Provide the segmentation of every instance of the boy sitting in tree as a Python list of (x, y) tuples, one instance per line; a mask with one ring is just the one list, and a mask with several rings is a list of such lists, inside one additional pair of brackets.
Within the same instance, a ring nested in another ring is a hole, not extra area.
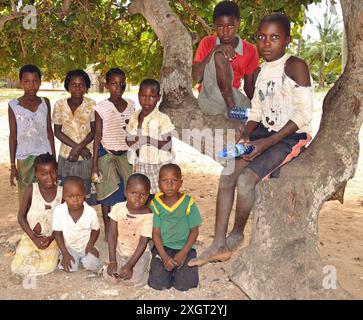
[[(202, 39), (197, 49), (193, 63), (192, 75), (194, 80), (200, 83), (199, 88), (200, 93), (198, 99), (198, 103), (201, 109), (205, 114), (212, 115), (223, 114), (230, 118), (242, 119), (241, 107), (250, 107), (254, 90), (253, 79), (253, 74), (259, 65), (259, 59), (256, 47), (250, 43), (240, 38), (236, 33), (239, 27), (240, 21), (240, 14), (238, 5), (231, 1), (224, 1), (216, 5), (213, 14), (213, 21), (217, 36), (207, 36)], [(244, 90), (247, 97), (239, 90), (242, 78), (244, 81)]]

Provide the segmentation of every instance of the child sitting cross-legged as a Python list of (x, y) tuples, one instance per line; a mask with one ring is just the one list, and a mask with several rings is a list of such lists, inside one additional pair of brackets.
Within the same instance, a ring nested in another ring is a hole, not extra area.
[(150, 206), (154, 214), (153, 225), (153, 240), (155, 245), (152, 250), (152, 258), (148, 283), (149, 286), (158, 290), (168, 289), (171, 287), (181, 291), (186, 291), (192, 288), (196, 288), (199, 282), (198, 269), (187, 265), (190, 260), (196, 257), (196, 252), (194, 245), (197, 239), (199, 232), (199, 226), (202, 220), (198, 209), (191, 196), (185, 194), (179, 191), (182, 185), (182, 176), (180, 167), (174, 164), (167, 164), (160, 168), (159, 179), (159, 185), (161, 192), (156, 194), (153, 200), (151, 200)]
[(141, 286), (147, 284), (148, 272), (151, 256), (150, 251), (147, 245), (151, 237), (152, 233), (153, 214), (151, 213), (147, 203), (150, 193), (150, 181), (144, 174), (134, 174), (129, 177), (125, 191), (127, 202), (117, 203), (112, 209), (109, 215), (110, 219), (110, 227), (108, 240), (109, 254), (109, 262), (107, 268), (104, 272), (104, 277), (107, 281), (115, 284), (122, 280), (124, 284), (136, 286)]
[(53, 229), (55, 233), (55, 238), (61, 252), (60, 262), (58, 267), (68, 272), (73, 272), (78, 270), (80, 261), (85, 269), (96, 272), (100, 267), (99, 253), (94, 245), (98, 238), (100, 231), (100, 227), (97, 216), (96, 211), (85, 202), (85, 188), (82, 178), (74, 176), (68, 176), (63, 183), (63, 197), (66, 202), (61, 204), (54, 210), (53, 225)]

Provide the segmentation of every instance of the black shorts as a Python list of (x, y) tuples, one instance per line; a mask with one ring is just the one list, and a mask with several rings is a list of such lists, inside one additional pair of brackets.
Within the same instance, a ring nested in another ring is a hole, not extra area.
[[(283, 139), (279, 142), (271, 147), (255, 158), (253, 159), (247, 167), (254, 171), (262, 180), (267, 179), (269, 176), (274, 177), (279, 177), (279, 168), (297, 156), (304, 150), (306, 145), (311, 141), (311, 135), (304, 133), (295, 133)], [(273, 131), (268, 131), (268, 129), (260, 123), (256, 130), (250, 135), (250, 142), (262, 138), (266, 138), (277, 132)]]
[[(180, 291), (186, 291), (192, 288), (196, 288), (199, 282), (198, 267), (190, 267), (187, 265), (190, 260), (196, 257), (196, 249), (191, 249), (188, 253), (186, 259), (183, 266), (179, 269), (175, 268), (171, 271), (166, 270), (162, 261), (155, 246), (151, 249), (152, 257), (148, 282), (149, 286), (157, 290), (161, 290), (168, 289), (172, 287)], [(177, 250), (166, 247), (163, 247), (168, 255), (173, 258), (180, 250)]]

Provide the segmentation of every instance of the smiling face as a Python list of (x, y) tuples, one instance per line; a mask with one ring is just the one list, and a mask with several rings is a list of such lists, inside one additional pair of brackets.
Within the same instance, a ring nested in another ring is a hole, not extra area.
[(120, 96), (124, 93), (126, 86), (126, 78), (124, 75), (118, 74), (115, 74), (111, 75), (106, 84), (106, 87), (109, 91), (111, 96)]
[(40, 186), (47, 189), (52, 188), (56, 184), (57, 174), (57, 169), (55, 165), (56, 164), (49, 162), (51, 163), (45, 163), (37, 165), (35, 171), (35, 176), (37, 177)]
[(165, 168), (161, 170), (160, 169), (159, 178), (159, 186), (160, 190), (164, 193), (164, 195), (168, 197), (172, 197), (176, 195), (179, 191), (182, 185), (182, 178), (180, 174), (176, 169), (172, 168)]
[(265, 22), (260, 25), (257, 35), (257, 45), (260, 55), (267, 61), (273, 61), (277, 60), (282, 57), (285, 53), (286, 47), (291, 41), (291, 37), (286, 34), (286, 31), (281, 23), (275, 22)]
[(38, 74), (35, 72), (24, 72), (20, 81), (21, 86), (24, 91), (24, 94), (30, 96), (36, 96), (41, 84), (41, 81)]
[(160, 99), (160, 95), (157, 91), (157, 90), (154, 86), (144, 85), (139, 89), (138, 98), (139, 98), (139, 102), (144, 112), (147, 114), (151, 113), (155, 108), (157, 104)]
[(87, 91), (87, 89), (85, 81), (83, 77), (81, 76), (72, 76), (72, 78), (70, 80), (68, 90), (73, 98), (82, 98)]
[(127, 206), (129, 210), (136, 211), (140, 211), (144, 208), (150, 194), (150, 187), (143, 181), (134, 179), (131, 184), (130, 182), (127, 186), (126, 189), (125, 194), (127, 201)]
[(216, 20), (214, 24), (217, 34), (221, 42), (221, 44), (232, 44), (236, 37), (236, 33), (238, 29), (239, 25), (239, 23), (238, 19), (233, 16), (221, 16), (216, 19)]

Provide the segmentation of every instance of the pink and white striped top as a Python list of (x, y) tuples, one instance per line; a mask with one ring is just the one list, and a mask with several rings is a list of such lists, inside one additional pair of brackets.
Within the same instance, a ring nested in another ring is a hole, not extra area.
[(107, 99), (106, 99), (96, 104), (95, 110), (103, 121), (102, 137), (101, 142), (104, 148), (117, 151), (124, 150), (128, 150), (128, 147), (126, 143), (126, 139), (127, 133), (125, 129), (126, 125), (126, 120), (129, 120), (131, 116), (135, 109), (133, 100), (125, 99), (128, 104), (127, 108), (121, 113), (117, 110), (114, 104)]

